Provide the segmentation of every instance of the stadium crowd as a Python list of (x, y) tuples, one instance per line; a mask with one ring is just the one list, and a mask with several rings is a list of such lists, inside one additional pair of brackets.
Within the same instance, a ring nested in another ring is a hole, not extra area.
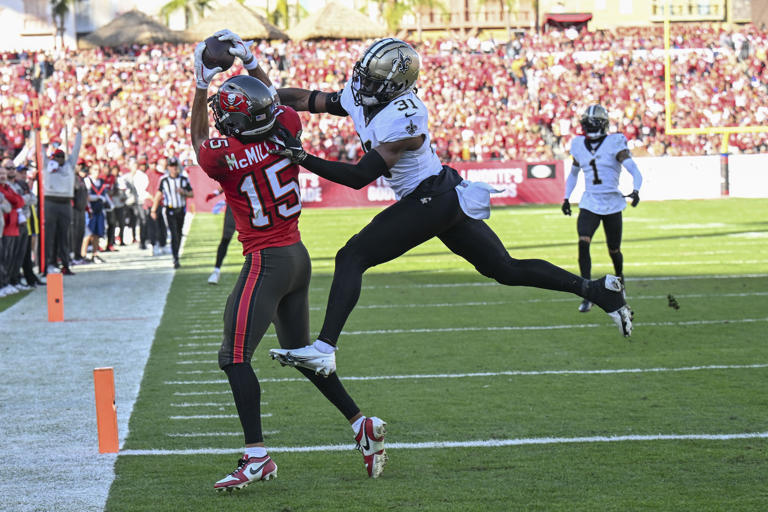
[[(595, 32), (570, 30), (544, 33), (524, 32), (505, 45), (479, 39), (426, 41), (414, 44), (422, 57), (422, 69), (417, 86), (430, 111), (434, 149), (443, 162), (502, 159), (544, 160), (565, 157), (571, 137), (579, 133), (579, 116), (586, 105), (600, 102), (609, 110), (612, 128), (625, 134), (635, 155), (698, 155), (719, 153), (720, 135), (669, 136), (665, 134), (663, 35), (661, 27), (629, 27)], [(82, 146), (78, 159), (78, 176), (84, 180), (89, 174), (108, 183), (105, 201), (116, 202), (119, 214), (109, 213), (104, 250), (124, 242), (125, 223), (138, 244), (165, 244), (165, 231), (147, 226), (152, 198), (169, 157), (178, 157), (183, 167), (195, 163), (188, 136), (188, 118), (194, 86), (192, 78), (193, 45), (159, 45), (38, 53), (0, 53), (0, 157), (13, 159), (14, 168), (31, 170), (27, 181), (34, 187), (35, 172), (29, 136), (33, 120), (33, 98), (40, 99), (40, 138), (47, 155), (71, 142), (73, 135), (66, 123), (82, 113)], [(749, 24), (732, 30), (713, 24), (683, 24), (673, 26), (672, 91), (672, 124), (677, 127), (724, 125), (762, 125), (768, 117), (767, 31)], [(339, 90), (350, 76), (355, 59), (367, 45), (364, 41), (324, 40), (307, 42), (259, 43), (256, 53), (276, 85), (326, 90)], [(354, 161), (362, 155), (358, 138), (347, 119), (303, 114), (305, 149), (323, 158)], [(758, 152), (768, 150), (768, 134), (731, 135), (730, 146), (732, 152)], [(10, 194), (3, 192), (4, 238), (13, 237), (20, 221), (8, 206)], [(8, 285), (2, 275), (19, 275), (1, 255), (0, 289)], [(72, 240), (74, 261), (85, 260), (79, 240)], [(226, 76), (243, 71), (236, 65)]]

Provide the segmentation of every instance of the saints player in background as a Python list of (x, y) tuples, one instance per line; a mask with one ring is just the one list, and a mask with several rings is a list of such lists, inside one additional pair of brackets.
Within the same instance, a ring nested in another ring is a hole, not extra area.
[[(642, 183), (642, 176), (628, 149), (626, 136), (619, 133), (607, 134), (609, 119), (606, 109), (600, 105), (589, 106), (580, 119), (584, 135), (574, 137), (571, 144), (572, 168), (566, 182), (562, 211), (566, 215), (571, 216), (570, 196), (576, 185), (579, 171), (584, 171), (585, 191), (579, 203), (579, 213), (577, 221), (578, 243), (578, 259), (581, 276), (586, 279), (591, 278), (591, 265), (590, 246), (593, 235), (602, 221), (609, 253), (616, 274), (624, 285), (623, 256), (620, 249), (622, 236), (622, 212), (626, 207), (625, 197), (630, 197), (632, 207), (636, 207), (640, 200), (639, 193)], [(624, 196), (619, 189), (619, 179), (622, 166), (632, 175), (634, 188), (631, 194)], [(591, 310), (593, 302), (585, 297), (577, 310), (587, 312)]]
[(277, 152), (324, 178), (359, 190), (382, 175), (394, 191), (397, 201), (377, 215), (336, 254), (335, 270), (323, 325), (316, 343), (298, 350), (274, 349), (269, 353), (283, 364), (303, 367), (322, 372), (326, 366), (335, 365), (335, 350), (340, 333), (360, 294), (363, 273), (369, 268), (389, 261), (434, 237), (438, 237), (451, 251), (467, 260), (483, 275), (509, 286), (527, 286), (573, 293), (600, 306), (611, 315), (625, 337), (631, 333), (632, 324), (619, 279), (612, 275), (589, 281), (541, 259), (518, 260), (511, 257), (498, 237), (482, 219), (490, 217), (490, 193), (494, 191), (488, 184), (464, 181), (456, 170), (442, 164), (431, 148), (427, 109), (417, 95), (414, 86), (419, 74), (420, 60), (418, 53), (408, 44), (398, 39), (388, 38), (374, 42), (360, 58), (343, 90), (330, 93), (291, 88), (278, 89), (281, 102), (297, 110), (351, 117), (366, 154), (356, 164), (328, 161), (306, 154), (297, 137), (284, 136), (285, 146)]

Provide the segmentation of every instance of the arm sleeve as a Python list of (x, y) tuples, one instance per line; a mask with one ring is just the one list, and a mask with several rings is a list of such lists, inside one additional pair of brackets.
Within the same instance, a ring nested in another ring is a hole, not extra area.
[(564, 199), (569, 199), (577, 183), (577, 179), (580, 168), (578, 164), (574, 158), (570, 172), (566, 180)]
[(327, 95), (325, 104), (326, 110), (329, 113), (336, 116), (345, 117), (349, 115), (347, 111), (342, 107), (341, 102), (341, 97), (342, 91), (337, 91)]
[(72, 168), (74, 169), (77, 162), (79, 158), (79, 153), (81, 148), (82, 140), (82, 134), (79, 130), (76, 135), (74, 145), (71, 153), (70, 160), (72, 163)]
[(633, 177), (633, 189), (639, 191), (642, 185), (643, 178), (641, 173), (637, 165), (631, 157), (629, 157), (622, 161), (622, 164)]
[(321, 159), (309, 154), (301, 164), (306, 169), (330, 181), (356, 189), (360, 189), (377, 178), (388, 173), (388, 169), (386, 163), (376, 150), (367, 152), (357, 164), (352, 164)]

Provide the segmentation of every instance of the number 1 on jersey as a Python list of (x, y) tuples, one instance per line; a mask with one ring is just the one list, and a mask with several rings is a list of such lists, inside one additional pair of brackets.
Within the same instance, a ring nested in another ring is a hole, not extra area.
[(597, 185), (602, 184), (602, 180), (599, 177), (598, 171), (595, 158), (594, 160), (593, 158), (589, 163), (589, 164), (592, 168), (593, 172), (593, 179), (592, 184)]
[(256, 189), (253, 176), (249, 174), (245, 176), (240, 185), (239, 190), (242, 194), (246, 196), (249, 202), (251, 213), (251, 223), (253, 227), (260, 228), (269, 226), (271, 221), (268, 215), (264, 214), (261, 200)]

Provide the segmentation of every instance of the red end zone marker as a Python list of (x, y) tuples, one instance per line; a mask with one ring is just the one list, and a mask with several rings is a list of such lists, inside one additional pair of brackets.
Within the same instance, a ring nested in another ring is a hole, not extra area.
[(48, 309), (48, 318), (49, 322), (60, 322), (64, 320), (63, 309), (63, 276), (59, 273), (49, 273), (46, 278), (46, 282)]
[(99, 449), (99, 453), (117, 453), (119, 449), (117, 422), (115, 399), (114, 375), (113, 368), (109, 367), (94, 369), (95, 398), (97, 422)]

